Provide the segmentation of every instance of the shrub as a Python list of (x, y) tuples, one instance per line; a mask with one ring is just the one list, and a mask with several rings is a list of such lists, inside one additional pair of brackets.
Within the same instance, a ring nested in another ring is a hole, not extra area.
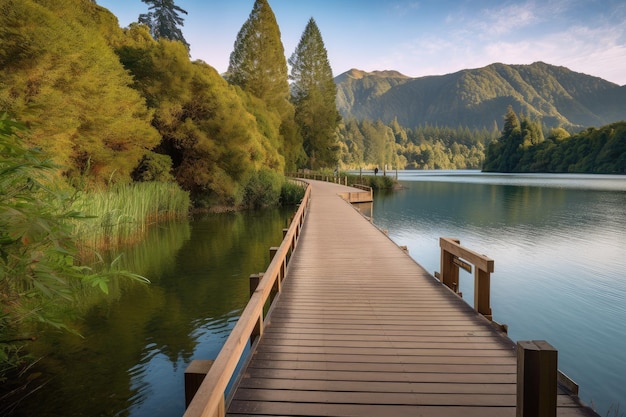
[(280, 204), (284, 206), (291, 205), (295, 205), (301, 202), (302, 198), (304, 197), (305, 189), (300, 185), (293, 182), (286, 180), (281, 187)]
[(151, 152), (144, 155), (136, 168), (132, 172), (131, 176), (134, 181), (147, 181), (170, 182), (174, 181), (174, 178), (171, 173), (172, 165), (172, 161), (170, 156)]
[(243, 205), (249, 208), (257, 208), (278, 205), (281, 193), (281, 188), (283, 181), (283, 177), (278, 173), (269, 169), (264, 168), (252, 175), (245, 187), (244, 192)]
[(374, 176), (368, 175), (361, 176), (349, 174), (348, 177), (348, 184), (359, 184), (369, 186), (375, 189), (391, 189), (396, 185), (396, 180), (391, 176), (378, 175)]

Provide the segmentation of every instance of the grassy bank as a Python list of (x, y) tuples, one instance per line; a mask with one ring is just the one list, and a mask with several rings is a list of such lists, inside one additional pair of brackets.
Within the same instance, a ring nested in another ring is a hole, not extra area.
[(159, 221), (184, 217), (189, 213), (190, 205), (189, 193), (182, 190), (174, 183), (148, 182), (117, 185), (104, 191), (85, 193), (79, 196), (73, 208), (84, 214), (87, 218), (75, 220), (72, 234), (76, 236), (79, 246), (83, 246), (98, 250), (129, 244), (141, 240), (149, 226)]

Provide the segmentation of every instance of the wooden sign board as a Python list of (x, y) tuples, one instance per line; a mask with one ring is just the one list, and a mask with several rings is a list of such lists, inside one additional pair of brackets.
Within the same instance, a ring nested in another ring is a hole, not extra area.
[(470, 273), (472, 272), (472, 265), (466, 262), (455, 256), (453, 259), (453, 263), (462, 269)]

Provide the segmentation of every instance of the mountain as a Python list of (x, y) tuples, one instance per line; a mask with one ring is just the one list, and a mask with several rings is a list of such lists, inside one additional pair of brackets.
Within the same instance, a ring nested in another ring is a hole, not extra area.
[(452, 74), (414, 78), (408, 77), (396, 71), (382, 71), (366, 72), (353, 69), (336, 77), (338, 109), (344, 118), (379, 120), (389, 124), (395, 117), (401, 125), (408, 127), (424, 125), (483, 127), (492, 128), (495, 122), (502, 127), (503, 117), (508, 105), (512, 105), (515, 113), (541, 119), (546, 126), (582, 127), (599, 126), (626, 119), (626, 88), (594, 76), (574, 72), (564, 67), (550, 65), (542, 62), (538, 62), (528, 65), (508, 65), (497, 63), (478, 69), (463, 70)]

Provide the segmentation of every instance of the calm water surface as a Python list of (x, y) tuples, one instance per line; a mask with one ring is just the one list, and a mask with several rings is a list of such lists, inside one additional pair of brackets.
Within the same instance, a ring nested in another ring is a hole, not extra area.
[(73, 324), (83, 337), (47, 330), (31, 347), (31, 352), (42, 359), (36, 370), (44, 374), (38, 379), (48, 383), (20, 406), (16, 416), (59, 417), (84, 416), (175, 417), (184, 414), (184, 371), (192, 359), (212, 359), (216, 357), (249, 297), (249, 274), (265, 271), (269, 262), (269, 248), (281, 244), (282, 232), (295, 208), (201, 216), (191, 221), (167, 224), (154, 228), (142, 244), (124, 251), (125, 267), (149, 278), (152, 283), (148, 286), (129, 282), (112, 286), (110, 297), (86, 297), (85, 317)]
[[(621, 409), (626, 408), (626, 176), (484, 174), (471, 172), (432, 172), (400, 173), (399, 178), (405, 190), (374, 196), (374, 223), (388, 231), (391, 238), (399, 244), (408, 246), (410, 254), (431, 273), (440, 269), (438, 239), (442, 236), (459, 238), (462, 244), (495, 260), (495, 270), (491, 282), (491, 298), (494, 320), (509, 325), (509, 336), (514, 340), (545, 339), (559, 350), (559, 368), (581, 386), (580, 396), (586, 403), (593, 404), (603, 417), (612, 404), (621, 404)], [(466, 300), (473, 301), (473, 277), (461, 271), (460, 286)]]

